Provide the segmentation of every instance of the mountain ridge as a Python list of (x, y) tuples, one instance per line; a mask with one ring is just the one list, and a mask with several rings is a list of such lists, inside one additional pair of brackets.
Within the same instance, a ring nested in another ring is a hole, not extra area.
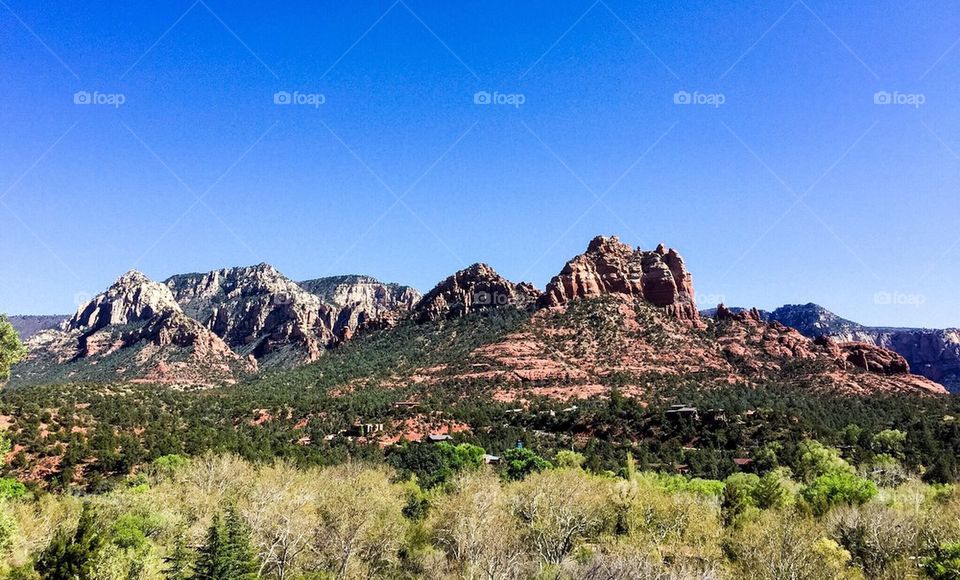
[[(68, 379), (135, 380), (204, 385), (231, 384), (261, 370), (289, 368), (317, 361), (327, 351), (354, 339), (358, 333), (387, 330), (401, 324), (429, 325), (505, 308), (528, 312), (537, 330), (511, 335), (505, 342), (485, 344), (473, 353), (479, 371), (464, 374), (512, 383), (543, 383), (548, 392), (563, 383), (582, 394), (594, 392), (610, 373), (630, 375), (635, 393), (643, 393), (646, 374), (708, 373), (714, 383), (749, 383), (787, 377), (785, 370), (807, 360), (815, 370), (788, 379), (861, 394), (881, 390), (941, 393), (941, 386), (909, 373), (909, 365), (898, 355), (876, 345), (873, 350), (844, 341), (816, 341), (777, 321), (766, 321), (757, 310), (733, 313), (721, 305), (716, 324), (702, 318), (696, 306), (692, 276), (679, 253), (661, 244), (652, 250), (631, 247), (615, 237), (596, 236), (584, 251), (567, 262), (542, 292), (529, 283), (508, 281), (487, 264), (478, 263), (450, 275), (421, 297), (413, 288), (387, 284), (357, 274), (295, 282), (267, 263), (172, 276), (160, 284), (137, 272), (129, 272), (85, 305), (57, 331), (46, 331), (30, 340), (29, 363), (14, 369), (13, 383), (43, 379), (44, 363), (57, 380), (65, 380), (56, 366), (69, 363)], [(425, 368), (414, 374), (423, 380), (436, 380), (437, 369)], [(596, 332), (605, 325), (609, 336), (602, 340)], [(197, 372), (187, 372), (190, 361), (197, 361)], [(598, 300), (604, 305), (598, 312), (589, 305)]]
[[(811, 338), (827, 336), (840, 341), (865, 343), (894, 351), (905, 358), (912, 371), (944, 385), (951, 393), (960, 393), (960, 330), (953, 328), (942, 328), (868, 326), (844, 318), (813, 302), (804, 304), (788, 304), (771, 311), (759, 311), (766, 321), (776, 321), (793, 328)], [(701, 310), (702, 315), (711, 317), (716, 315), (716, 309)]]

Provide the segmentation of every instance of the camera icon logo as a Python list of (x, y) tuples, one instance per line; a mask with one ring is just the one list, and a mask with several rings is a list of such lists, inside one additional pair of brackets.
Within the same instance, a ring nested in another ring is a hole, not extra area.
[(893, 302), (893, 297), (891, 293), (885, 291), (881, 291), (874, 294), (874, 303), (877, 305), (891, 305)]
[(878, 105), (884, 105), (891, 104), (892, 100), (891, 92), (883, 91), (879, 91), (874, 94), (874, 103)]
[(486, 91), (479, 91), (474, 94), (474, 104), (481, 105), (487, 105), (492, 103), (492, 97), (490, 93)]
[(291, 94), (286, 91), (279, 91), (274, 94), (273, 98), (274, 104), (281, 105), (286, 105), (292, 103)]
[(681, 90), (676, 92), (673, 97), (673, 101), (675, 104), (682, 105), (690, 104), (692, 101), (692, 97), (690, 93), (686, 91)]
[(91, 95), (89, 92), (81, 90), (74, 93), (73, 98), (74, 104), (80, 105), (84, 105), (91, 104)]

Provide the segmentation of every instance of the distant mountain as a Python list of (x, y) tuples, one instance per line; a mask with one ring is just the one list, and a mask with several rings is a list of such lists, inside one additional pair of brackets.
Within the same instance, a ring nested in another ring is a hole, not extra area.
[[(359, 276), (325, 278), (296, 283), (268, 264), (172, 276), (161, 285), (136, 272), (128, 273), (66, 321), (61, 329), (44, 331), (30, 339), (28, 360), (14, 367), (13, 385), (42, 382), (131, 381), (204, 386), (236, 382), (259, 370), (289, 368), (318, 360), (327, 351), (369, 330), (410, 349), (443, 348), (445, 362), (416, 368), (397, 367), (383, 387), (446, 385), (453, 389), (469, 384), (499, 401), (527, 401), (536, 396), (576, 398), (607, 394), (614, 387), (629, 396), (642, 397), (651, 385), (693, 378), (703, 388), (774, 383), (855, 394), (885, 392), (944, 393), (942, 386), (910, 373), (906, 359), (886, 349), (843, 340), (814, 340), (783, 324), (767, 320), (756, 310), (735, 312), (720, 307), (714, 321), (701, 318), (694, 301), (693, 279), (679, 253), (662, 245), (651, 251), (632, 247), (613, 237), (596, 237), (584, 252), (568, 261), (542, 292), (530, 284), (511, 282), (486, 264), (475, 264), (444, 279), (422, 298), (413, 289)], [(486, 317), (502, 331), (472, 336), (453, 331), (442, 345), (429, 346), (428, 336), (472, 317)], [(355, 360), (356, 368), (365, 368), (369, 361)]]
[[(715, 318), (718, 310), (715, 306), (714, 308), (703, 309), (699, 311), (701, 316), (707, 318)], [(751, 310), (750, 308), (736, 307), (728, 307), (728, 310), (733, 313), (738, 313)], [(769, 320), (769, 311), (759, 309), (757, 310), (762, 320)]]
[[(817, 304), (809, 303), (801, 305), (785, 305), (771, 312), (762, 312), (764, 319), (778, 322), (795, 329), (809, 337), (827, 336), (836, 340), (859, 342), (877, 346), (894, 351), (904, 357), (913, 372), (926, 377), (943, 385), (951, 392), (960, 394), (960, 329), (939, 329), (876, 327), (865, 326), (839, 316)], [(704, 315), (714, 315), (715, 309), (703, 311)]]
[(130, 272), (119, 279), (111, 288), (81, 307), (74, 316), (44, 322), (47, 327), (29, 337), (30, 356), (14, 370), (11, 385), (44, 382), (92, 380), (97, 381), (130, 380), (207, 385), (231, 383), (259, 369), (291, 367), (317, 360), (324, 352), (366, 329), (386, 328), (397, 323), (421, 298), (413, 288), (383, 283), (366, 276), (342, 276), (295, 283), (267, 263), (254, 266), (222, 269), (209, 272), (174, 275), (160, 285), (138, 272)]
[(7, 317), (13, 327), (18, 333), (23, 341), (35, 336), (39, 331), (54, 329), (70, 317), (70, 315), (12, 315)]
[(516, 284), (506, 279), (486, 264), (478, 263), (457, 272), (439, 283), (419, 301), (414, 310), (414, 316), (420, 322), (424, 322), (463, 317), (475, 312), (503, 306), (515, 306), (523, 308), (534, 305), (541, 293), (529, 283)]

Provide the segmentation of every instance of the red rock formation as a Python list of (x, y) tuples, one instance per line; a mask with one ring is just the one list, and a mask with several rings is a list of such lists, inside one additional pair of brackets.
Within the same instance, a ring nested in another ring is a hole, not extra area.
[(653, 251), (635, 250), (628, 245), (621, 243), (617, 237), (606, 237), (598, 236), (591, 241), (586, 252), (570, 260), (556, 277), (550, 281), (539, 303), (543, 307), (554, 307), (563, 305), (574, 299), (599, 296), (606, 294), (617, 294), (642, 299), (665, 310), (669, 315), (697, 326), (701, 324), (695, 301), (691, 274), (687, 272), (682, 258), (675, 250), (666, 248), (661, 244)]
[(457, 318), (479, 310), (508, 305), (526, 307), (535, 303), (541, 294), (529, 283), (515, 284), (504, 278), (489, 266), (485, 264), (478, 263), (458, 272), (441, 282), (421, 299), (414, 309), (414, 317), (419, 323), (447, 318)]
[(838, 342), (826, 336), (821, 336), (814, 340), (816, 344), (823, 347), (835, 357), (839, 366), (843, 368), (855, 367), (872, 372), (887, 375), (910, 374), (909, 364), (904, 357), (893, 351), (869, 344), (851, 341), (845, 342)]

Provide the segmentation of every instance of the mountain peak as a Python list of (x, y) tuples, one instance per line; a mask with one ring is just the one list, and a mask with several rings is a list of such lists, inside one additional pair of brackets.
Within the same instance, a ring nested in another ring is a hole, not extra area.
[(98, 295), (78, 309), (76, 313), (65, 324), (65, 329), (72, 330), (94, 331), (108, 325), (120, 325), (147, 320), (160, 313), (168, 311), (181, 311), (169, 289), (164, 285), (153, 281), (137, 270), (129, 270), (104, 292)]
[(417, 304), (415, 311), (417, 320), (421, 322), (446, 318), (457, 318), (482, 309), (508, 305), (526, 307), (534, 304), (541, 294), (531, 283), (513, 283), (502, 276), (486, 263), (476, 263), (455, 273), (439, 283)]
[(694, 325), (701, 324), (694, 300), (692, 278), (679, 254), (661, 244), (653, 251), (642, 251), (621, 242), (618, 237), (596, 236), (589, 244), (586, 252), (568, 261), (560, 273), (549, 282), (539, 305), (546, 307), (561, 306), (577, 298), (593, 297), (608, 294), (615, 294), (641, 299), (665, 310), (671, 315)]

